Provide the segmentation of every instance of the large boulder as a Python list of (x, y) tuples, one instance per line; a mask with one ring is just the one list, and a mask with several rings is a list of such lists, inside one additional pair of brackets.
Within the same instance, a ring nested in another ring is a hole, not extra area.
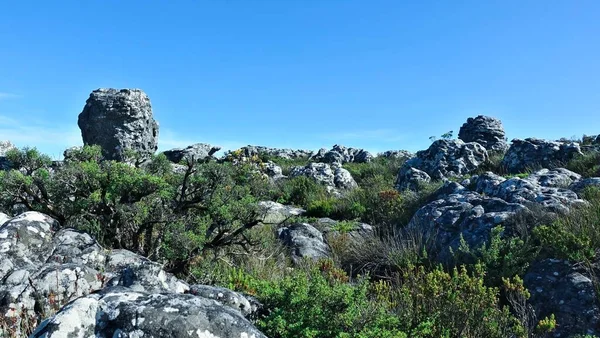
[(312, 161), (332, 164), (337, 163), (337, 164), (354, 163), (365, 163), (369, 162), (373, 159), (373, 155), (364, 149), (350, 148), (340, 145), (334, 145), (332, 149), (328, 150), (324, 148), (320, 149), (316, 154), (311, 157)]
[[(40, 321), (42, 315), (50, 315), (60, 311), (40, 325), (32, 337), (78, 337), (98, 335), (104, 337), (122, 336), (187, 337), (191, 331), (208, 337), (247, 336), (264, 337), (243, 317), (250, 314), (258, 308), (244, 296), (229, 290), (198, 285), (192, 286), (165, 272), (159, 264), (126, 250), (105, 250), (87, 233), (68, 228), (58, 230), (58, 223), (46, 215), (36, 212), (28, 212), (13, 218), (0, 213), (0, 312), (14, 324), (13, 329), (27, 326), (19, 321), (28, 318), (30, 326)], [(176, 327), (159, 328), (166, 323), (177, 323)], [(0, 336), (6, 333), (1, 327)]]
[(350, 190), (356, 188), (358, 185), (349, 172), (349, 171), (336, 164), (332, 165), (324, 163), (310, 163), (305, 166), (295, 166), (290, 173), (289, 177), (305, 176), (311, 178), (317, 182), (327, 187), (332, 191), (343, 190)]
[(281, 228), (277, 230), (277, 237), (281, 240), (283, 244), (290, 248), (290, 254), (294, 263), (298, 263), (304, 258), (313, 259), (327, 258), (330, 254), (330, 250), (324, 239), (323, 234), (313, 226), (307, 223), (297, 223), (286, 227)]
[(545, 168), (554, 168), (562, 166), (572, 159), (575, 155), (582, 155), (581, 149), (579, 144), (574, 142), (558, 142), (532, 138), (525, 139), (514, 139), (501, 164), (505, 166), (509, 173), (521, 173), (537, 166)]
[(508, 145), (505, 139), (505, 133), (501, 120), (487, 116), (480, 115), (474, 118), (470, 118), (460, 127), (458, 138), (466, 142), (476, 142), (484, 146), (489, 151), (500, 152), (504, 152), (508, 149)]
[(598, 267), (598, 262), (593, 262), (592, 269), (588, 269), (582, 264), (574, 264), (568, 261), (556, 259), (545, 259), (531, 265), (523, 280), (531, 295), (529, 301), (532, 305), (539, 319), (549, 316), (554, 314), (557, 322), (556, 330), (552, 333), (551, 337), (572, 337), (578, 335), (600, 335), (600, 310), (597, 293), (597, 285), (594, 281), (599, 272)]
[(92, 92), (78, 118), (78, 125), (81, 131), (84, 144), (95, 145), (100, 145), (106, 158), (121, 161), (125, 160), (125, 150), (129, 149), (138, 152), (142, 159), (147, 159), (157, 151), (158, 123), (154, 120), (149, 97), (140, 89), (113, 89), (101, 88)]
[[(475, 170), (488, 159), (488, 154), (486, 149), (477, 142), (466, 143), (461, 140), (450, 140), (442, 139), (436, 141), (426, 150), (418, 152), (415, 157), (406, 161), (399, 170), (396, 182), (396, 188), (399, 190), (404, 190), (413, 186), (412, 181), (415, 180), (416, 175), (427, 180), (425, 175), (420, 174), (420, 172), (426, 173), (431, 179), (438, 180), (454, 177), (459, 177)], [(420, 171), (413, 171), (417, 169)]]
[(299, 216), (304, 214), (305, 210), (291, 206), (284, 205), (276, 202), (270, 201), (262, 201), (258, 203), (259, 213), (259, 218), (262, 223), (267, 224), (278, 224), (283, 222), (295, 216)]
[(189, 294), (151, 294), (141, 291), (135, 291), (122, 287), (113, 287), (77, 299), (66, 306), (55, 315), (43, 322), (30, 337), (38, 338), (81, 337), (168, 337), (178, 338), (199, 337), (243, 337), (266, 338), (237, 310), (216, 300)]
[(175, 163), (179, 163), (183, 160), (187, 160), (202, 161), (208, 158), (211, 158), (213, 154), (219, 151), (221, 147), (203, 143), (197, 143), (184, 148), (176, 148), (165, 151), (163, 153), (171, 162)]

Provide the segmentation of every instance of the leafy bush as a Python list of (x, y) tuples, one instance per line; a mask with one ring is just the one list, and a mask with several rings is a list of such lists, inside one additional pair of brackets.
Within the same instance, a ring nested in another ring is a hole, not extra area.
[(600, 189), (596, 187), (589, 187), (584, 190), (583, 198), (587, 200), (590, 204), (577, 207), (573, 207), (570, 212), (558, 218), (549, 225), (543, 225), (536, 228), (533, 231), (534, 236), (540, 241), (544, 252), (554, 257), (571, 259), (577, 261), (582, 261), (594, 258), (596, 250), (600, 249)]
[(566, 168), (583, 176), (584, 177), (593, 177), (600, 176), (600, 151), (591, 151), (575, 157), (567, 163)]

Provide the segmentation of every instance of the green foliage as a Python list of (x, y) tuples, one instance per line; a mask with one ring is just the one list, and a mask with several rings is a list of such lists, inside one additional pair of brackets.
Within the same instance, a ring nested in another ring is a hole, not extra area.
[(578, 155), (576, 156), (566, 164), (566, 168), (579, 174), (585, 177), (593, 177), (600, 176), (600, 151), (591, 151), (585, 153), (582, 155)]
[(455, 258), (459, 265), (466, 264), (479, 264), (484, 267), (487, 272), (485, 277), (487, 285), (500, 286), (502, 279), (524, 274), (530, 264), (537, 256), (539, 248), (528, 241), (516, 236), (505, 236), (505, 228), (500, 225), (492, 228), (489, 241), (478, 248), (470, 248), (461, 236), (461, 243), (458, 249), (455, 253)]
[(312, 202), (327, 196), (326, 188), (309, 177), (303, 176), (298, 176), (280, 183), (280, 192), (275, 196), (277, 202), (285, 204), (292, 204), (303, 207), (307, 207)]
[(533, 231), (534, 236), (540, 241), (545, 253), (555, 257), (570, 259), (576, 261), (583, 261), (591, 259), (594, 257), (596, 250), (600, 249), (600, 189), (596, 187), (589, 187), (584, 190), (583, 196), (590, 204), (577, 207), (573, 207), (569, 213), (561, 216), (549, 225), (543, 225), (536, 228)]

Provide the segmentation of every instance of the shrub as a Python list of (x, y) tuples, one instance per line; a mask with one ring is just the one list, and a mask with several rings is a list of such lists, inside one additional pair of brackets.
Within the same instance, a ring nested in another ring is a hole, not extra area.
[(579, 155), (570, 160), (566, 165), (566, 168), (583, 176), (584, 177), (591, 177), (600, 176), (600, 151), (591, 151), (583, 154), (584, 155)]

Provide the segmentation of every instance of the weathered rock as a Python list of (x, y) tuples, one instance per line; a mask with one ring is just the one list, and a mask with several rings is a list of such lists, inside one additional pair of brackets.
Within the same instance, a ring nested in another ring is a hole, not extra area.
[(56, 314), (42, 323), (30, 337), (48, 338), (57, 337), (166, 337), (180, 338), (197, 337), (249, 337), (261, 338), (266, 337), (249, 323), (239, 311), (212, 299), (197, 296), (190, 294), (151, 294), (120, 287), (107, 288), (99, 292), (78, 299), (69, 304)]
[(313, 179), (317, 182), (321, 184), (334, 189), (349, 190), (357, 187), (358, 185), (347, 170), (338, 165), (331, 166), (325, 163), (310, 163), (304, 167), (300, 166), (294, 167), (289, 175), (290, 177), (305, 176)]
[(467, 122), (464, 123), (459, 132), (458, 138), (466, 142), (476, 142), (482, 145), (489, 151), (500, 152), (504, 152), (508, 149), (508, 145), (505, 139), (505, 133), (501, 120), (487, 116), (480, 115), (474, 118), (468, 118)]
[(249, 316), (257, 312), (260, 305), (253, 299), (233, 291), (226, 288), (206, 285), (191, 285), (188, 293), (208, 299), (213, 299), (242, 313), (245, 316)]
[(403, 171), (403, 177), (398, 177), (397, 184), (396, 188), (401, 191), (405, 190), (409, 190), (418, 191), (419, 187), (431, 181), (431, 177), (425, 172), (410, 166), (407, 170)]
[[(596, 292), (596, 286), (590, 277), (589, 271), (582, 266), (573, 264), (567, 261), (555, 259), (545, 259), (531, 265), (524, 277), (524, 284), (529, 289), (531, 296), (529, 300), (535, 310), (537, 317), (541, 319), (554, 313), (557, 323), (556, 330), (550, 335), (554, 337), (571, 337), (577, 335), (600, 335), (600, 309), (598, 305), (598, 298)], [(598, 275), (597, 265), (595, 262), (593, 272)]]
[(411, 152), (404, 150), (388, 150), (378, 155), (387, 158), (408, 159), (415, 157), (415, 154)]
[(273, 148), (261, 146), (255, 146), (249, 145), (232, 152), (233, 153), (238, 153), (241, 157), (251, 158), (254, 156), (266, 155), (270, 157), (276, 157), (286, 159), (297, 159), (308, 158), (313, 155), (313, 151), (307, 150), (299, 150), (280, 148)]
[(187, 159), (197, 161), (202, 161), (208, 158), (211, 158), (213, 154), (219, 151), (221, 147), (203, 143), (197, 143), (184, 148), (176, 148), (168, 150), (162, 153), (172, 162), (175, 163), (180, 163), (182, 160)]
[(328, 257), (330, 252), (329, 248), (325, 242), (322, 233), (310, 224), (306, 223), (298, 223), (278, 229), (277, 236), (283, 243), (285, 245), (291, 249), (291, 257), (294, 262), (298, 263), (305, 258), (316, 259)]
[(510, 173), (519, 173), (524, 172), (532, 167), (539, 166), (552, 169), (564, 165), (576, 155), (582, 155), (581, 149), (579, 144), (574, 142), (556, 142), (532, 138), (528, 138), (524, 140), (518, 139), (514, 139), (502, 162)]
[[(57, 229), (57, 222), (47, 216), (37, 212), (28, 212), (13, 218), (0, 213), (0, 314), (15, 321), (15, 328), (19, 326), (19, 321), (27, 316), (36, 318), (40, 313), (51, 314), (59, 307), (65, 306), (54, 316), (40, 325), (34, 337), (56, 337), (96, 335), (106, 337), (121, 334), (130, 337), (143, 333), (157, 337), (187, 337), (190, 330), (207, 335), (247, 334), (263, 337), (243, 316), (255, 311), (257, 307), (243, 296), (220, 289), (216, 296), (202, 296), (212, 287), (194, 286), (197, 295), (187, 294), (191, 289), (189, 285), (162, 270), (161, 265), (126, 250), (104, 250), (89, 234), (71, 229)], [(157, 326), (175, 320), (179, 326), (160, 331)], [(144, 324), (139, 320), (138, 313), (149, 320)]]
[(302, 215), (305, 211), (304, 209), (284, 205), (276, 202), (270, 201), (262, 201), (258, 203), (259, 209), (259, 213), (262, 223), (267, 224), (278, 224), (285, 221), (290, 218), (294, 216), (298, 216)]
[(554, 186), (562, 186), (578, 175), (565, 169), (551, 171), (546, 169), (543, 169), (524, 179), (516, 177), (506, 179), (490, 172), (477, 176), (472, 177), (470, 180), (474, 186), (474, 190), (487, 196), (500, 198), (508, 202), (524, 204), (531, 203), (537, 203), (545, 207), (554, 212), (567, 212), (570, 205), (581, 203), (585, 203), (573, 191), (563, 188), (559, 188)]
[(282, 168), (278, 165), (273, 162), (269, 161), (261, 164), (261, 171), (265, 174), (270, 178), (275, 181), (287, 177), (282, 174)]
[(83, 110), (79, 115), (78, 124), (81, 131), (84, 144), (101, 145), (105, 159), (125, 160), (124, 151), (130, 149), (138, 152), (142, 159), (147, 159), (157, 151), (158, 125), (153, 116), (149, 98), (144, 92), (138, 89), (108, 89), (104, 88), (95, 90), (91, 93)]
[(399, 170), (396, 182), (396, 188), (402, 190), (411, 186), (410, 180), (414, 180), (418, 177), (426, 180), (426, 176), (422, 175), (417, 171), (414, 171), (413, 168), (426, 173), (431, 179), (440, 180), (445, 178), (458, 177), (470, 173), (487, 160), (488, 156), (486, 149), (478, 143), (465, 143), (460, 140), (448, 140), (442, 139), (434, 142), (427, 150), (419, 151), (415, 157), (406, 161)]
[(332, 241), (343, 240), (348, 246), (358, 246), (368, 239), (372, 239), (375, 235), (374, 228), (370, 225), (366, 223), (356, 222), (341, 222), (328, 218), (321, 218), (311, 224), (316, 228), (320, 230), (325, 238), (325, 242), (329, 244)]
[(372, 154), (367, 151), (363, 149), (349, 148), (339, 145), (334, 145), (331, 150), (327, 150), (324, 148), (321, 149), (309, 159), (313, 161), (327, 163), (331, 164), (338, 163), (336, 164), (355, 163), (365, 163), (370, 162), (373, 158)]
[(579, 195), (580, 196), (582, 196), (583, 191), (588, 187), (596, 187), (600, 188), (600, 177), (591, 177), (593, 178), (588, 178), (579, 180), (573, 183), (569, 186), (569, 189), (573, 191)]
[(492, 228), (503, 223), (518, 212), (527, 209), (522, 204), (510, 203), (499, 198), (483, 196), (475, 192), (469, 191), (457, 183), (449, 182), (438, 193), (440, 199), (434, 201), (424, 206), (417, 211), (409, 223), (408, 228), (418, 230), (423, 236), (424, 240), (434, 244), (433, 253), (437, 255), (437, 260), (441, 262), (449, 262), (452, 258), (450, 248), (456, 250), (460, 244), (461, 236), (471, 248), (478, 248), (488, 240)]

